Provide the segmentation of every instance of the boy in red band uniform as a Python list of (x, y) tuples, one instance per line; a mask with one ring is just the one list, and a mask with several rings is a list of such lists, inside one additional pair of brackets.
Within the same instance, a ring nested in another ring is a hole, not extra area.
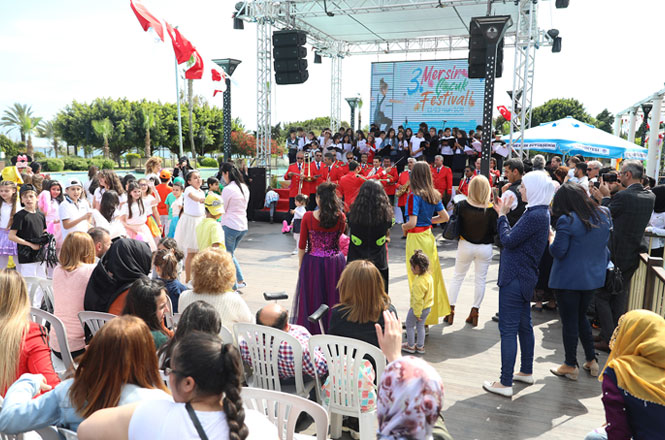
[(315, 151), (313, 160), (310, 164), (310, 170), (309, 175), (317, 179), (309, 183), (309, 200), (307, 206), (307, 210), (311, 211), (316, 208), (316, 191), (319, 185), (327, 180), (328, 174), (328, 167), (322, 162), (323, 156), (321, 151)]
[(381, 179), (384, 177), (383, 174), (383, 170), (381, 167), (381, 158), (377, 157), (373, 159), (373, 165), (369, 170), (366, 175), (366, 177), (373, 179)]
[(468, 196), (468, 192), (470, 181), (475, 177), (475, 173), (473, 167), (469, 165), (465, 167), (464, 174), (462, 178), (458, 187), (458, 193), (464, 194), (464, 195)]
[(338, 193), (344, 200), (345, 212), (349, 212), (351, 204), (354, 202), (361, 186), (367, 180), (359, 174), (360, 170), (359, 164), (353, 160), (349, 164), (349, 172), (339, 180)]
[(392, 206), (394, 206), (394, 202), (396, 190), (396, 184), (398, 181), (398, 176), (397, 169), (393, 166), (391, 166), (391, 162), (390, 157), (383, 157), (383, 176), (381, 182), (388, 197)]
[(361, 175), (366, 176), (369, 172), (371, 170), (371, 166), (368, 163), (368, 154), (366, 153), (362, 153), (361, 156), (361, 160), (359, 164), (360, 171), (359, 172)]
[(431, 167), (434, 188), (438, 190), (441, 194), (443, 199), (444, 205), (448, 203), (452, 195), (453, 179), (452, 170), (443, 164), (443, 155), (437, 155), (434, 159), (434, 163)]
[[(300, 181), (300, 177), (305, 167), (304, 163), (304, 153), (300, 150), (296, 155), (296, 162), (290, 165), (289, 166), (283, 178), (291, 181), (289, 189), (289, 208), (292, 212), (296, 208), (295, 203), (295, 196), (299, 194)], [(305, 186), (305, 182), (303, 182), (302, 194), (305, 194), (306, 187)], [(290, 222), (289, 218), (286, 222)]]

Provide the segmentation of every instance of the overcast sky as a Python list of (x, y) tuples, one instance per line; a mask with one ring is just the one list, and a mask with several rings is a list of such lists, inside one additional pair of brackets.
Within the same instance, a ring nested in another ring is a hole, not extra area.
[[(0, 112), (16, 101), (31, 105), (35, 115), (49, 119), (73, 100), (89, 102), (98, 97), (158, 100), (165, 102), (176, 102), (173, 50), (142, 31), (127, 0), (90, 1), (86, 0), (26, 0), (15, 2), (0, 0)], [(553, 55), (548, 47), (537, 51), (534, 104), (538, 105), (552, 98), (574, 97), (580, 100), (593, 116), (605, 108), (615, 113), (663, 88), (665, 79), (663, 19), (665, 15), (665, 0), (571, 0), (569, 9), (555, 9), (552, 1), (540, 1), (540, 26), (545, 29), (558, 28), (563, 39), (563, 51)], [(144, 4), (156, 15), (175, 25), (208, 58), (237, 58), (243, 61), (233, 76), (233, 116), (239, 116), (249, 129), (256, 128), (256, 26), (246, 23), (244, 31), (233, 31), (231, 18), (234, 0), (144, 0)], [(310, 79), (303, 85), (278, 86), (274, 94), (272, 123), (293, 121), (328, 115), (330, 111), (330, 61), (324, 58), (322, 64), (309, 64)], [(370, 69), (373, 61), (433, 59), (433, 54), (396, 55), (348, 57), (343, 61), (342, 97), (361, 95), (365, 103), (369, 103)], [(505, 52), (504, 75), (497, 83), (495, 105), (510, 105), (506, 90), (512, 89), (512, 48)], [(348, 105), (342, 100), (342, 120), (349, 120)], [(369, 104), (362, 108), (364, 123), (368, 122)], [(222, 101), (219, 95), (211, 102), (221, 108)], [(466, 58), (467, 52), (458, 52), (454, 58)]]

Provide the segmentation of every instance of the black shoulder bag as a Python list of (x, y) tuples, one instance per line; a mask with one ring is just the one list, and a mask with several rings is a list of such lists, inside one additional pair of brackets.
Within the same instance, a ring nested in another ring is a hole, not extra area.
[(459, 204), (456, 204), (454, 208), (453, 213), (450, 217), (445, 227), (443, 234), (443, 238), (450, 240), (458, 240), (460, 236), (459, 211)]
[(613, 228), (610, 231), (610, 259), (613, 264), (613, 268), (606, 271), (605, 290), (611, 295), (616, 295), (623, 291), (624, 285), (623, 279), (621, 271), (614, 260), (615, 251), (614, 246), (614, 233)]
[(185, 407), (189, 416), (192, 421), (199, 436), (203, 440), (209, 440), (195, 412), (190, 403), (188, 402)]

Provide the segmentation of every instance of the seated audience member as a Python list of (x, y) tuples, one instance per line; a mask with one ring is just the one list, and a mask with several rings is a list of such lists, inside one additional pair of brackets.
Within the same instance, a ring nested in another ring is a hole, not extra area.
[(131, 285), (127, 295), (124, 309), (122, 314), (136, 316), (140, 318), (147, 324), (154, 339), (155, 348), (159, 349), (169, 338), (173, 337), (173, 333), (165, 327), (164, 318), (166, 313), (168, 313), (168, 300), (166, 290), (164, 284), (160, 281), (151, 279), (147, 277), (143, 277), (138, 279)]
[(621, 317), (610, 345), (611, 351), (604, 370), (599, 379), (602, 381), (602, 399), (605, 411), (606, 423), (604, 427), (595, 430), (587, 435), (585, 440), (628, 439), (647, 440), (663, 438), (663, 420), (665, 416), (665, 320), (660, 316), (648, 310), (631, 310)]
[(375, 325), (376, 335), (381, 349), (389, 364), (384, 372), (379, 385), (379, 398), (377, 404), (379, 428), (377, 439), (384, 440), (425, 438), (435, 440), (453, 440), (446, 427), (442, 411), (443, 390), (440, 376), (423, 359), (401, 356), (402, 337), (402, 326), (400, 321), (392, 312), (385, 310), (382, 315), (386, 326)]
[(101, 259), (104, 254), (108, 251), (112, 243), (109, 231), (101, 227), (95, 227), (88, 230), (87, 232), (93, 241), (96, 259)]
[(0, 397), (5, 395), (7, 388), (24, 373), (41, 374), (45, 377), (48, 385), (52, 387), (57, 385), (60, 381), (52, 366), (50, 351), (45, 328), (29, 319), (30, 303), (25, 282), (20, 274), (14, 270), (2, 269), (0, 273), (0, 354)]
[[(83, 305), (86, 288), (95, 266), (95, 248), (92, 239), (88, 233), (77, 231), (69, 234), (64, 241), (59, 257), (59, 265), (54, 269), (53, 278), (54, 314), (62, 321), (65, 327), (68, 342), (72, 357), (75, 358), (85, 352), (85, 335), (77, 314), (84, 310)], [(61, 358), (60, 349), (55, 332), (51, 328), (51, 345), (56, 356)]]
[(219, 314), (223, 325), (232, 328), (234, 324), (241, 322), (251, 323), (253, 318), (249, 308), (238, 292), (233, 291), (236, 270), (231, 256), (228, 252), (215, 248), (209, 248), (203, 251), (198, 252), (192, 263), (192, 290), (187, 290), (180, 295), (179, 308), (183, 309), (193, 302), (201, 300), (213, 305)]
[(175, 250), (163, 249), (159, 249), (153, 256), (154, 273), (159, 280), (164, 283), (168, 294), (171, 300), (173, 308), (172, 313), (178, 313), (179, 309), (179, 300), (180, 294), (188, 289), (187, 287), (178, 280), (178, 262), (183, 256), (182, 252), (176, 248)]
[(219, 335), (222, 325), (219, 315), (213, 306), (203, 301), (195, 301), (188, 306), (182, 313), (173, 337), (159, 349), (158, 354), (159, 358), (163, 360), (162, 367), (165, 368), (169, 366), (170, 360), (175, 344), (185, 336), (193, 331), (199, 331), (215, 335)]
[(338, 286), (340, 297), (340, 304), (335, 305), (331, 310), (330, 326), (328, 334), (358, 339), (378, 347), (378, 342), (375, 331), (375, 324), (383, 325), (383, 310), (389, 310), (396, 313), (394, 306), (391, 304), (389, 296), (385, 293), (383, 279), (378, 269), (370, 262), (366, 260), (357, 260), (348, 264), (342, 273)]
[(114, 242), (98, 263), (93, 271), (86, 289), (84, 304), (85, 310), (107, 312), (119, 316), (124, 308), (126, 295), (131, 284), (137, 279), (150, 273), (151, 265), (151, 254), (149, 246), (144, 242), (126, 238), (121, 238)]
[[(309, 339), (312, 337), (308, 330), (301, 326), (294, 324), (289, 324), (288, 319), (288, 311), (277, 304), (269, 304), (260, 309), (256, 315), (256, 322), (257, 324), (282, 330), (297, 339), (301, 346), (303, 355), (302, 358), (302, 369), (304, 374), (312, 378), (315, 378), (315, 368), (319, 376), (325, 376), (327, 373), (327, 366), (324, 354), (317, 350), (314, 354), (314, 360), (309, 350)], [(283, 341), (279, 349), (278, 358), (279, 376), (281, 380), (294, 378), (295, 374), (293, 351), (290, 345)], [(243, 339), (239, 345), (241, 354), (244, 362), (251, 365), (251, 360), (248, 345)]]
[(173, 392), (173, 401), (153, 401), (100, 410), (83, 422), (78, 429), (78, 437), (82, 440), (115, 440), (121, 438), (132, 440), (151, 438), (166, 440), (205, 438), (214, 439), (269, 439), (278, 438), (276, 427), (261, 413), (243, 408), (241, 396), (242, 364), (238, 350), (231, 344), (223, 345), (220, 337), (200, 332), (192, 332), (177, 343), (174, 348), (170, 366), (167, 370), (170, 388)]
[[(123, 405), (144, 400), (171, 399), (158, 372), (157, 356), (152, 348), (152, 338), (145, 323), (135, 317), (125, 316), (112, 319), (98, 331), (83, 355), (73, 377), (62, 382), (52, 390), (41, 374), (25, 374), (9, 388), (0, 413), (0, 432), (15, 434), (54, 425), (75, 431), (83, 420), (99, 409)], [(50, 391), (36, 398), (32, 397), (46, 390)]]

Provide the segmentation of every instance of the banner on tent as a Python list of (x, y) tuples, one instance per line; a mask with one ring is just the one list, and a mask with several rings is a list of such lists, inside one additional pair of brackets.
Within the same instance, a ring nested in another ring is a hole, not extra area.
[(425, 122), (431, 127), (438, 129), (457, 127), (467, 131), (481, 125), (484, 102), (484, 79), (468, 79), (468, 60), (455, 60), (408, 61), (400, 62), (382, 62), (372, 63), (371, 82), (370, 123), (375, 123), (383, 130), (401, 125), (416, 130), (421, 122)]

